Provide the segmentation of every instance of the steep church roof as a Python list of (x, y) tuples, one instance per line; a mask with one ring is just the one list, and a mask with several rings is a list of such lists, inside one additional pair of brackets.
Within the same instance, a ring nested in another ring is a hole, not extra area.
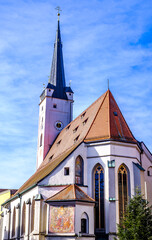
[(105, 141), (108, 140), (120, 141), (124, 142), (137, 143), (137, 142), (129, 128), (110, 90), (107, 90), (103, 95), (96, 100), (96, 101), (74, 120), (65, 127), (60, 133), (56, 139), (46, 157), (40, 166), (32, 177), (20, 188), (18, 192), (22, 192), (23, 191), (34, 184), (37, 183), (45, 177), (52, 171), (65, 159), (83, 142)]
[(71, 185), (69, 185), (63, 189), (59, 192), (47, 199), (46, 198), (46, 202), (50, 202), (63, 201), (80, 201), (91, 202), (95, 202), (95, 200), (90, 197), (80, 188), (77, 185), (73, 184)]

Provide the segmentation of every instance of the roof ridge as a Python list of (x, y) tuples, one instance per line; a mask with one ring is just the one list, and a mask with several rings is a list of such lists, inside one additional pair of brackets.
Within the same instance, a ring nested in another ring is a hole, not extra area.
[(60, 193), (65, 190), (72, 185), (70, 184), (71, 185), (67, 185), (66, 187), (59, 191), (55, 194), (45, 200), (46, 201), (51, 198), (54, 197)]
[(108, 114), (109, 122), (109, 136), (111, 136), (111, 124), (110, 117), (111, 119), (110, 110), (110, 90), (108, 89), (109, 96), (108, 101), (109, 99), (109, 105), (108, 103), (109, 107), (109, 112), (108, 110), (109, 116)]
[[(104, 98), (103, 98), (101, 103), (98, 109), (92, 122), (89, 129), (88, 129), (87, 133), (84, 138), (83, 140), (86, 138), (95, 120), (101, 108), (101, 107), (103, 104), (108, 92), (108, 89), (100, 98), (105, 94)], [(99, 101), (99, 98), (98, 99)]]
[(116, 104), (116, 105), (118, 108), (124, 121), (126, 126), (133, 138), (137, 141), (129, 127), (122, 113), (122, 112), (117, 103), (111, 92), (109, 93), (113, 96), (112, 97), (114, 100)]
[(77, 185), (73, 184), (74, 196), (75, 200), (76, 199), (76, 195), (75, 186)]
[(81, 191), (82, 191), (84, 195), (88, 197), (93, 201), (95, 201), (95, 200), (82, 190), (78, 185), (74, 184), (75, 186), (75, 190), (77, 188)]
[(66, 126), (65, 127), (59, 134), (58, 137), (62, 131), (64, 131), (65, 128), (67, 128), (67, 126), (71, 125), (71, 123), (75, 122), (77, 119), (81, 117), (81, 114), (82, 116), (85, 111), (86, 113), (88, 109), (92, 107), (92, 106), (96, 104), (96, 102), (97, 102), (102, 98), (105, 93), (106, 95), (106, 92), (103, 94), (97, 99), (89, 106), (84, 110), (82, 111), (84, 112), (82, 112), (74, 119)]

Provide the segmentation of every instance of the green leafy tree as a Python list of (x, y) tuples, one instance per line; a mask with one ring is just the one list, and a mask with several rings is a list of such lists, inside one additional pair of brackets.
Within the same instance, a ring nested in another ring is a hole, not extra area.
[(141, 192), (137, 190), (135, 195), (130, 201), (127, 207), (125, 215), (122, 219), (121, 223), (118, 226), (118, 233), (117, 235), (119, 240), (152, 240), (152, 215), (151, 210), (152, 206), (148, 207), (148, 202), (142, 198)]

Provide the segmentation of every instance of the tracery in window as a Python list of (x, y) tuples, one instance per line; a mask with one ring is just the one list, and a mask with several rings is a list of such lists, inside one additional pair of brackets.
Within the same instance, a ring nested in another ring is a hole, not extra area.
[(75, 183), (78, 184), (83, 184), (83, 160), (81, 156), (79, 156), (76, 158), (75, 165)]
[(24, 235), (25, 233), (26, 219), (26, 206), (25, 201), (22, 208), (22, 223), (21, 234)]
[(12, 237), (16, 236), (15, 235), (16, 225), (16, 210), (14, 206), (13, 212), (12, 225)]
[(120, 221), (122, 217), (123, 217), (126, 210), (127, 205), (128, 201), (128, 175), (126, 167), (123, 165), (121, 165), (118, 170), (118, 191), (119, 207), (119, 219)]
[(103, 229), (105, 225), (104, 222), (104, 171), (101, 165), (99, 164), (96, 165), (94, 172), (94, 197), (96, 202), (95, 215), (95, 221), (96, 229)]

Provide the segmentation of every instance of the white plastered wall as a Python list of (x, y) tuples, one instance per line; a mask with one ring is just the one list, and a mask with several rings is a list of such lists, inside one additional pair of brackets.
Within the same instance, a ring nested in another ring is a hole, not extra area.
[(94, 204), (79, 203), (79, 204), (77, 203), (75, 207), (75, 232), (79, 237), (81, 230), (81, 218), (84, 212), (85, 213), (88, 215), (89, 225), (89, 230), (88, 228), (89, 232), (87, 233), (92, 234), (94, 234)]
[(92, 197), (94, 197), (93, 188), (93, 171), (96, 164), (101, 164), (104, 170), (104, 177), (105, 183), (104, 187), (105, 203), (105, 229), (107, 234), (109, 231), (109, 180), (108, 161), (111, 160), (115, 160), (115, 187), (116, 209), (116, 223), (120, 222), (119, 221), (118, 206), (118, 174), (118, 169), (121, 164), (125, 164), (127, 167), (129, 171), (130, 175), (130, 189), (131, 197), (134, 193), (134, 181), (133, 166), (133, 162), (135, 163), (139, 163), (140, 161), (140, 151), (136, 144), (122, 143), (116, 142), (112, 142), (108, 141), (110, 142), (103, 142), (97, 143), (87, 144), (87, 162), (88, 168), (87, 172), (88, 180), (88, 194)]
[[(84, 147), (84, 143), (81, 144), (81, 145), (77, 147), (74, 152), (69, 155), (61, 164), (46, 177), (39, 183), (39, 186), (48, 185), (54, 186), (57, 185), (61, 185), (74, 184), (75, 182), (75, 163), (76, 157), (80, 155), (83, 159), (84, 165), (84, 185), (87, 185), (87, 167), (86, 152), (86, 148)], [(69, 167), (69, 175), (65, 176), (64, 173), (64, 169), (65, 167)], [(41, 191), (42, 195), (43, 193), (43, 188)], [(82, 189), (85, 190), (85, 188)], [(48, 197), (48, 194), (47, 195)]]
[[(49, 89), (45, 89), (45, 94), (46, 96), (40, 104), (39, 115), (39, 122), (38, 137), (38, 141), (37, 162), (37, 168), (39, 167), (47, 153), (50, 148), (50, 146), (60, 131), (56, 130), (55, 124), (57, 121), (61, 121), (63, 125), (63, 127), (66, 127), (68, 123), (72, 120), (73, 108), (72, 110), (73, 98), (73, 94), (71, 94), (71, 98), (69, 98), (69, 100), (60, 99), (56, 98), (51, 98), (52, 94), (48, 94)], [(42, 133), (42, 146), (40, 146), (40, 141), (41, 135)], [(56, 104), (56, 108), (52, 107)]]
[[(19, 225), (19, 217), (20, 219), (20, 226), (21, 227), (22, 220), (22, 209), (24, 201), (25, 201), (26, 204), (26, 201), (30, 198), (32, 202), (32, 198), (38, 193), (38, 187), (36, 187), (26, 192), (23, 195), (22, 194), (20, 199), (19, 197), (15, 199), (10, 202), (10, 209), (11, 213), (10, 222), (10, 237), (12, 237), (12, 228), (13, 216), (13, 212), (15, 206), (16, 212), (16, 232), (15, 236), (17, 236), (18, 233), (17, 233)], [(7, 219), (7, 221), (3, 220), (5, 221), (3, 232), (4, 230), (5, 236), (6, 234), (5, 232), (8, 232), (9, 228), (8, 223), (8, 212), (6, 208), (5, 212), (4, 219)], [(26, 216), (26, 232), (25, 232), (27, 235), (28, 227), (29, 216), (27, 213)], [(20, 207), (16, 209), (17, 204), (18, 205), (20, 205)], [(7, 215), (6, 213), (7, 211)], [(26, 206), (27, 208), (27, 205)]]
[(145, 193), (145, 197), (148, 201), (151, 206), (152, 204), (152, 176), (148, 176), (148, 172), (147, 172), (149, 167), (152, 167), (152, 156), (151, 154), (144, 144), (142, 142), (143, 152), (141, 155), (141, 159), (143, 168), (145, 169), (144, 176)]

